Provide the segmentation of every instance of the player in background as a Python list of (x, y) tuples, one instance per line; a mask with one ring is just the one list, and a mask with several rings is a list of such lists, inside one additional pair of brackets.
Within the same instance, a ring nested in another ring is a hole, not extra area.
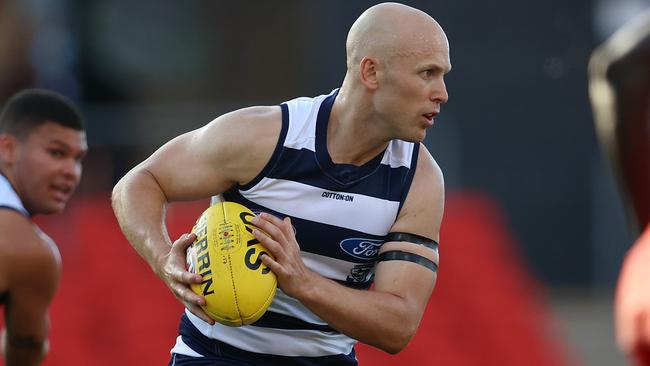
[[(113, 191), (113, 207), (126, 238), (186, 307), (170, 365), (357, 365), (353, 345), (358, 340), (393, 354), (403, 349), (415, 333), (436, 280), (438, 256), (437, 243), (444, 204), (443, 174), (421, 141), (448, 97), (443, 76), (451, 69), (448, 39), (439, 24), (424, 12), (398, 3), (382, 3), (367, 9), (351, 27), (347, 41), (347, 73), (340, 89), (314, 98), (298, 98), (278, 106), (245, 108), (219, 117), (206, 126), (173, 139), (122, 178)], [(226, 200), (239, 202), (252, 210), (265, 212), (253, 223), (271, 235), (255, 234), (276, 259), (264, 256), (263, 261), (278, 277), (279, 289), (268, 311), (253, 325), (234, 328), (215, 323), (199, 308), (205, 299), (191, 291), (189, 284), (201, 282), (201, 277), (185, 270), (185, 251), (195, 237), (186, 234), (172, 244), (164, 227), (164, 207), (167, 202), (208, 198), (223, 193)], [(369, 291), (374, 274), (374, 288)]]
[(82, 169), (81, 161), (87, 150), (86, 138), (83, 121), (80, 113), (70, 100), (54, 92), (36, 89), (29, 89), (16, 94), (7, 102), (0, 116), (0, 305), (4, 306), (5, 327), (2, 331), (0, 347), (6, 366), (27, 366), (39, 364), (48, 351), (48, 308), (58, 286), (61, 266), (60, 256), (55, 243), (32, 222), (32, 216), (39, 214), (54, 214), (62, 211), (80, 181)]
[(650, 9), (625, 25), (593, 52), (589, 67), (590, 85), (589, 89), (598, 136), (617, 175), (628, 208), (641, 235), (625, 257), (617, 286), (615, 302), (615, 322), (617, 342), (624, 353), (641, 365), (650, 365)]

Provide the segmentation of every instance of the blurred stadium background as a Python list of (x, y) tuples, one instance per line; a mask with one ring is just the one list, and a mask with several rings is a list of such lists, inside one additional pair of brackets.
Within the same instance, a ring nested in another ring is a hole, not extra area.
[[(445, 172), (449, 199), (442, 240), (442, 259), (439, 283), (420, 333), (401, 360), (362, 348), (360, 357), (367, 365), (384, 364), (503, 365), (625, 365), (613, 342), (611, 300), (620, 263), (635, 234), (627, 222), (614, 180), (596, 142), (588, 99), (586, 67), (591, 50), (625, 21), (650, 4), (650, 0), (558, 0), (536, 1), (495, 0), (491, 1), (404, 1), (433, 15), (445, 29), (450, 40), (453, 70), (447, 79), (450, 100), (427, 139), (427, 145)], [(52, 351), (45, 365), (164, 364), (174, 336), (180, 306), (122, 238), (108, 205), (110, 188), (123, 174), (171, 137), (199, 126), (232, 109), (259, 104), (276, 104), (296, 96), (324, 94), (339, 85), (345, 72), (344, 43), (348, 27), (363, 10), (377, 1), (244, 1), (0, 0), (0, 105), (19, 88), (36, 86), (57, 90), (77, 100), (86, 115), (90, 147), (81, 188), (63, 217), (38, 219), (60, 246), (64, 262), (63, 284), (52, 309)], [(187, 230), (206, 202), (174, 205), (169, 216), (172, 235)]]

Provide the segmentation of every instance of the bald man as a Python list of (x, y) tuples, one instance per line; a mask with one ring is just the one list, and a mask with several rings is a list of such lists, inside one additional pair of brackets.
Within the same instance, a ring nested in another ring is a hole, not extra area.
[[(310, 98), (298, 98), (276, 106), (247, 108), (222, 115), (203, 127), (173, 139), (122, 178), (113, 191), (113, 207), (125, 236), (186, 308), (169, 365), (358, 365), (353, 346), (357, 340), (394, 354), (402, 350), (415, 333), (436, 281), (439, 232), (443, 211), (444, 192), (442, 172), (422, 142), (448, 97), (443, 77), (451, 70), (447, 37), (438, 23), (422, 11), (396, 3), (383, 3), (367, 9), (351, 27), (347, 41), (347, 72), (341, 87), (328, 94)], [(172, 243), (164, 229), (164, 207), (167, 202), (205, 198), (219, 194), (260, 213), (253, 223), (271, 236), (255, 233), (275, 259), (265, 255), (262, 262), (278, 277), (279, 290), (264, 317), (252, 325), (234, 328), (216, 323), (201, 310), (206, 299), (190, 291), (190, 283), (201, 283), (201, 277), (185, 270), (185, 251), (195, 236), (186, 234)]]
[(640, 365), (650, 365), (650, 265), (650, 177), (650, 10), (646, 10), (620, 29), (607, 41), (594, 51), (590, 63), (590, 94), (598, 135), (618, 175), (622, 189), (636, 225), (643, 232), (626, 256), (617, 286), (615, 308), (615, 321), (618, 344), (622, 350)]

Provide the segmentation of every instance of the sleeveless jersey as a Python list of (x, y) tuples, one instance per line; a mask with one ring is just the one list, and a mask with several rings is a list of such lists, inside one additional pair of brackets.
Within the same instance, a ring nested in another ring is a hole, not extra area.
[(14, 210), (26, 216), (30, 216), (28, 212), (23, 205), (19, 197), (11, 185), (9, 181), (4, 175), (0, 173), (0, 209), (9, 209)]
[[(19, 197), (11, 185), (8, 179), (0, 172), (0, 209), (8, 209), (16, 211), (28, 217), (29, 217), (29, 213), (24, 207)], [(3, 305), (6, 301), (7, 293), (0, 293), (0, 305)]]
[[(330, 112), (338, 91), (313, 98), (298, 98), (282, 104), (282, 126), (279, 141), (268, 164), (254, 180), (223, 194), (226, 200), (240, 203), (255, 212), (267, 212), (282, 218), (290, 216), (305, 265), (314, 272), (352, 288), (367, 289), (371, 286), (378, 250), (394, 222), (410, 188), (417, 162), (419, 144), (393, 140), (381, 154), (361, 166), (333, 163), (327, 151), (326, 136)], [(278, 288), (276, 295), (264, 316), (252, 325), (240, 327), (229, 327), (217, 323), (211, 326), (186, 310), (186, 315), (194, 326), (205, 336), (250, 352), (310, 359), (310, 364), (319, 365), (317, 359), (337, 357), (335, 365), (357, 365), (353, 349), (356, 341), (332, 328), (297, 300), (286, 295)], [(179, 336), (172, 352), (192, 356), (200, 356)]]

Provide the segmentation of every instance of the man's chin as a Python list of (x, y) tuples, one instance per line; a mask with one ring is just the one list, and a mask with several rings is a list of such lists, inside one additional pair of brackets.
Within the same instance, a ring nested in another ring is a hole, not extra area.
[(425, 140), (426, 136), (426, 131), (421, 132), (423, 133), (417, 135), (407, 136), (404, 138), (399, 139), (408, 142), (417, 143), (421, 143)]
[(38, 211), (32, 214), (45, 214), (43, 215), (57, 214), (63, 212), (66, 206), (67, 202), (54, 202), (52, 203), (51, 203), (46, 206), (40, 207)]

